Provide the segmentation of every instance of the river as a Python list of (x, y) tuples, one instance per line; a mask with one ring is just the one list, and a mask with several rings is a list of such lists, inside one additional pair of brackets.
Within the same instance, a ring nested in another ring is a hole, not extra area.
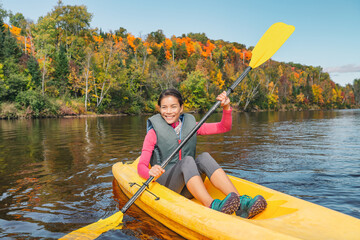
[[(0, 120), (0, 239), (56, 239), (76, 229), (111, 215), (126, 203), (127, 199), (118, 189), (111, 172), (112, 165), (119, 161), (132, 161), (140, 155), (142, 144), (146, 131), (146, 120), (149, 116), (122, 116), (118, 117), (100, 117), (22, 120)], [(209, 151), (227, 173), (338, 211), (360, 219), (360, 110), (337, 110), (331, 111), (233, 113), (233, 130), (224, 134), (198, 137), (197, 152)], [(182, 239), (178, 235), (151, 218), (135, 206), (131, 206), (124, 218), (125, 225), (122, 230), (113, 230), (101, 235), (98, 239), (120, 238), (135, 239)], [(222, 115), (218, 113), (211, 116), (208, 122), (220, 121)], [(198, 121), (202, 116), (196, 115)]]

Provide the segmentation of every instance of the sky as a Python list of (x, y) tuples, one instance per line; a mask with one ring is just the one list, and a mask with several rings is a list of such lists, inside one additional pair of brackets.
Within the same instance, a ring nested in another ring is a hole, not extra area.
[[(143, 37), (150, 33), (161, 29), (168, 38), (174, 35), (179, 37), (184, 33), (205, 33), (207, 37), (214, 40), (221, 39), (231, 42), (236, 42), (250, 46), (255, 46), (257, 42), (266, 31), (273, 23), (282, 22), (295, 26), (295, 32), (271, 59), (278, 61), (298, 63), (309, 66), (322, 67), (323, 71), (329, 73), (332, 80), (343, 86), (349, 83), (353, 83), (354, 79), (360, 79), (360, 0), (246, 0), (182, 0), (178, 1), (164, 0), (63, 0), (63, 5), (85, 5), (93, 16), (90, 27), (102, 29), (104, 31), (114, 31), (122, 27), (137, 37)], [(26, 18), (36, 22), (40, 16), (44, 16), (57, 5), (58, 0), (0, 0), (3, 9), (12, 11), (14, 13), (21, 12)]]

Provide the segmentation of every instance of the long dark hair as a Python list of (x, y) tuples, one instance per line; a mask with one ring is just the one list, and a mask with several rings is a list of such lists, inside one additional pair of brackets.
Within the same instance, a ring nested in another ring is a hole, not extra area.
[(158, 99), (158, 103), (159, 107), (161, 105), (161, 101), (164, 97), (168, 96), (172, 96), (177, 98), (179, 102), (180, 106), (180, 108), (183, 104), (183, 99), (181, 94), (178, 90), (174, 89), (165, 89), (167, 90), (163, 90), (160, 95)]

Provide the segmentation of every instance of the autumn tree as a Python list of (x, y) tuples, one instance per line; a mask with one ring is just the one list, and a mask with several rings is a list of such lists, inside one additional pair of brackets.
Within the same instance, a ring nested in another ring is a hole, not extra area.
[(324, 103), (323, 95), (322, 94), (323, 90), (319, 85), (315, 84), (313, 84), (312, 87), (313, 94), (314, 98), (314, 102), (321, 105)]
[(243, 110), (246, 111), (250, 104), (250, 103), (255, 102), (256, 98), (258, 98), (260, 94), (259, 94), (261, 91), (261, 85), (263, 80), (261, 76), (263, 74), (258, 68), (257, 71), (255, 71), (247, 75), (245, 85), (246, 83), (246, 88), (244, 88), (245, 99), (244, 104)]
[(150, 77), (152, 81), (155, 88), (159, 88), (162, 90), (164, 90), (168, 88), (178, 88), (180, 81), (182, 72), (180, 66), (175, 62), (171, 61), (167, 63), (166, 63), (163, 68), (157, 69), (151, 72), (151, 73)]
[(109, 90), (113, 85), (115, 80), (116, 73), (118, 69), (119, 60), (117, 57), (117, 47), (112, 39), (106, 39), (100, 46), (98, 50), (94, 55), (95, 65), (93, 82), (94, 88), (94, 92), (93, 96), (95, 97), (96, 101), (96, 107), (100, 107), (104, 100), (108, 97), (107, 94)]
[(32, 32), (33, 32), (35, 41), (34, 42), (37, 50), (36, 53), (36, 57), (41, 60), (42, 82), (41, 87), (43, 96), (45, 92), (46, 83), (45, 85), (46, 79), (48, 75), (50, 68), (50, 56), (54, 55), (55, 50), (56, 30), (56, 26), (55, 28), (56, 23), (53, 17), (49, 16), (44, 17), (40, 17), (38, 22), (35, 26), (34, 24)]
[(89, 92), (91, 91), (90, 84), (93, 80), (93, 71), (91, 70), (91, 66), (93, 62), (93, 52), (94, 46), (93, 44), (89, 44), (85, 50), (86, 54), (86, 56), (82, 64), (82, 67), (83, 71), (81, 76), (80, 77), (81, 80), (83, 80), (83, 90), (85, 97), (84, 105), (85, 107), (85, 112), (89, 111), (88, 110), (88, 106), (90, 102), (89, 99)]

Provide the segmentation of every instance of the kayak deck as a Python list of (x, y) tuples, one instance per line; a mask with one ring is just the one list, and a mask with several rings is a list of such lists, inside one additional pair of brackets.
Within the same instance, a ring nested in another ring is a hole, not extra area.
[[(196, 199), (189, 200), (182, 196), (155, 182), (151, 183), (148, 189), (134, 202), (145, 212), (172, 230), (189, 239), (247, 239), (251, 237), (257, 239), (358, 239), (360, 235), (360, 220), (356, 218), (335, 211), (288, 195), (233, 176), (228, 176), (240, 193), (253, 197), (259, 194), (265, 197), (268, 203), (267, 209), (252, 219), (239, 218), (235, 214), (229, 215), (218, 212), (201, 205)], [(113, 167), (113, 174), (122, 190), (129, 198), (138, 190), (139, 186), (130, 183), (136, 183), (141, 186), (145, 180), (139, 177), (137, 173), (138, 158), (133, 164), (116, 163)], [(225, 197), (222, 193), (213, 186), (206, 177), (204, 184), (212, 197), (221, 199)], [(155, 195), (160, 198), (157, 201)]]

